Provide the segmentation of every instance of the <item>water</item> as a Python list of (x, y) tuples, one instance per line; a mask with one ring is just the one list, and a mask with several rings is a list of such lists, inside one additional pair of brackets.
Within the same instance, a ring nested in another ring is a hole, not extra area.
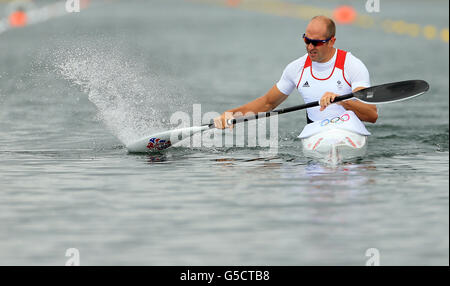
[[(352, 26), (338, 26), (338, 47), (349, 50), (364, 61), (370, 70), (373, 84), (417, 78), (427, 80), (432, 87), (428, 93), (411, 101), (381, 106), (378, 123), (366, 125), (371, 132), (367, 156), (359, 160), (333, 167), (305, 159), (296, 137), (306, 122), (303, 111), (282, 115), (279, 119), (279, 149), (277, 155), (262, 155), (265, 148), (173, 148), (158, 154), (128, 154), (123, 145), (141, 136), (168, 129), (170, 115), (177, 110), (192, 113), (192, 104), (199, 103), (204, 113), (210, 111), (222, 112), (264, 94), (278, 79), (287, 63), (305, 53), (299, 36), (307, 24), (303, 20), (188, 1), (101, 1), (78, 14), (64, 16), (21, 29), (8, 30), (0, 35), (0, 211), (0, 265), (64, 265), (66, 248), (78, 248), (83, 265), (364, 265), (369, 257), (365, 256), (367, 248), (378, 248), (382, 265), (448, 265), (449, 225), (449, 150), (448, 43), (383, 33), (381, 29), (370, 30)], [(423, 8), (417, 23), (448, 27), (448, 2), (436, 1), (435, 5)], [(418, 1), (403, 8), (401, 2), (383, 3), (382, 17), (394, 17), (393, 9), (397, 9), (399, 19), (414, 22)], [(302, 103), (295, 91), (282, 106), (289, 106)], [(325, 1), (321, 6), (333, 8), (336, 1)]]

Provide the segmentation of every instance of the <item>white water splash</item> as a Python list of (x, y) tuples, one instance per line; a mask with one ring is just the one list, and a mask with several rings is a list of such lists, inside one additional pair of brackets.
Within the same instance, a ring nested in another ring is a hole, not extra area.
[(60, 73), (71, 82), (81, 87), (83, 91), (87, 93), (90, 101), (95, 104), (98, 109), (98, 116), (120, 141), (127, 144), (150, 134), (167, 128), (163, 122), (168, 121), (170, 114), (183, 107), (183, 102), (173, 89), (170, 89), (163, 84), (169, 81), (162, 81), (155, 75), (150, 73), (134, 64), (130, 64), (124, 57), (114, 50), (106, 48), (103, 44), (102, 48), (91, 47), (66, 50), (57, 52), (55, 65)]

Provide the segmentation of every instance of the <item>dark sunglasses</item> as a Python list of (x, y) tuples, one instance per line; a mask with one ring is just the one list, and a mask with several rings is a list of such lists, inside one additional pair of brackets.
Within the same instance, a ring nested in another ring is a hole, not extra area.
[(321, 46), (323, 45), (332, 39), (332, 37), (329, 38), (325, 40), (321, 40), (311, 39), (307, 37), (306, 38), (306, 34), (303, 34), (303, 38), (306, 45), (312, 44), (314, 46)]

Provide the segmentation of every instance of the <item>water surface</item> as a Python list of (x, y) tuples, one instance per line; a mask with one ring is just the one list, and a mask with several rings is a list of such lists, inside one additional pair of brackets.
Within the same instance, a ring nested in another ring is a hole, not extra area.
[[(278, 79), (287, 63), (305, 54), (300, 37), (307, 23), (303, 20), (189, 1), (114, 1), (98, 3), (78, 14), (64, 16), (21, 29), (10, 30), (0, 34), (0, 228), (0, 265), (64, 265), (66, 248), (78, 248), (82, 265), (365, 265), (367, 248), (378, 248), (382, 265), (448, 265), (449, 225), (449, 182), (448, 43), (390, 34), (379, 29), (369, 30), (353, 26), (338, 26), (338, 47), (350, 51), (366, 63), (374, 84), (410, 79), (424, 79), (430, 83), (431, 91), (410, 101), (381, 106), (378, 123), (366, 125), (371, 133), (367, 156), (359, 160), (333, 167), (309, 160), (303, 156), (297, 136), (306, 122), (303, 110), (279, 117), (279, 148), (277, 154), (264, 154), (265, 148), (172, 148), (157, 154), (128, 154), (123, 145), (141, 136), (167, 129), (169, 118), (176, 111), (192, 112), (192, 103), (201, 104), (202, 112), (221, 112), (249, 101), (265, 93)], [(436, 5), (423, 7), (418, 23), (448, 27), (448, 2), (435, 1)], [(405, 6), (398, 1), (383, 2), (383, 16), (413, 21), (419, 2)], [(286, 107), (303, 102), (295, 91), (282, 106)], [(336, 1), (325, 1), (321, 5), (333, 9)]]

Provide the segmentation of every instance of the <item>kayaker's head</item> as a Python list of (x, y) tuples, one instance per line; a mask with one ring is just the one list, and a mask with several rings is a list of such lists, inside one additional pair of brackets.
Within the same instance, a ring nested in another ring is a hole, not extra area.
[(303, 36), (306, 45), (306, 49), (311, 60), (317, 62), (327, 62), (333, 57), (334, 53), (335, 33), (336, 29), (333, 20), (325, 16), (314, 16), (311, 20), (307, 26), (305, 33)]

